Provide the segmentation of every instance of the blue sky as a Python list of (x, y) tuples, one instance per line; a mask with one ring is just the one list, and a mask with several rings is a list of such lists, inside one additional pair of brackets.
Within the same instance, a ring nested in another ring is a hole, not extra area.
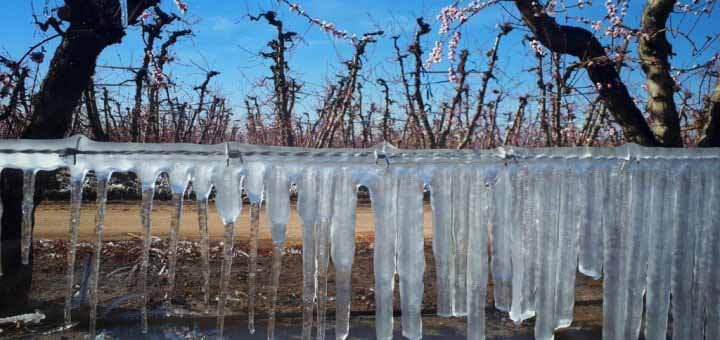
[[(290, 52), (289, 61), (293, 76), (305, 82), (304, 93), (320, 93), (328, 80), (333, 81), (338, 71), (344, 71), (341, 61), (349, 58), (352, 46), (347, 42), (331, 38), (275, 0), (187, 0), (190, 9), (183, 19), (192, 25), (195, 36), (176, 45), (174, 54), (177, 60), (169, 71), (187, 90), (201, 82), (206, 69), (221, 71), (221, 75), (214, 80), (211, 86), (230, 98), (235, 106), (240, 107), (243, 96), (257, 94), (256, 81), (269, 74), (268, 64), (256, 55), (275, 34), (272, 28), (264, 22), (250, 21), (247, 15), (267, 10), (277, 10), (287, 29), (298, 32), (302, 38)], [(402, 47), (406, 47), (415, 29), (415, 17), (423, 16), (433, 24), (433, 33), (424, 40), (426, 56), (437, 37), (435, 17), (451, 0), (384, 1), (374, 0), (297, 0), (298, 4), (312, 16), (335, 23), (339, 28), (360, 34), (364, 32), (382, 29), (386, 31), (385, 37), (368, 49), (363, 73), (368, 79), (366, 92), (370, 97), (379, 99), (378, 89), (374, 86), (376, 78), (395, 79), (398, 73), (390, 36), (400, 34)], [(61, 0), (0, 0), (0, 18), (5, 31), (0, 42), (0, 53), (17, 59), (33, 44), (46, 36), (33, 25), (32, 10), (41, 15), (46, 4), (53, 8)], [(520, 43), (527, 30), (521, 28), (513, 31), (502, 43), (497, 75), (498, 79), (491, 84), (491, 88), (500, 88), (517, 96), (534, 90), (535, 80), (528, 70), (536, 64), (527, 47)], [(496, 24), (514, 20), (516, 13), (511, 3), (502, 3), (483, 10), (462, 29), (463, 36), (462, 47), (470, 49), (470, 62), (473, 69), (485, 70), (487, 52), (497, 31)], [(122, 43), (106, 49), (99, 60), (99, 65), (118, 66), (139, 65), (142, 55), (142, 43), (138, 28), (130, 28)], [(708, 17), (704, 17), (696, 26), (694, 17), (673, 15), (673, 24), (690, 29), (693, 37), (700, 40), (707, 35), (716, 35), (720, 30), (714, 25), (720, 17), (715, 11)], [(687, 66), (708, 60), (718, 50), (716, 41), (713, 49), (695, 56), (689, 53), (691, 45), (679, 36), (671, 39), (680, 56), (674, 59), (674, 65)], [(114, 83), (131, 78), (130, 74), (99, 68), (95, 82)], [(581, 14), (594, 20), (601, 19), (605, 12), (602, 1), (597, 1), (590, 8), (583, 10)], [(639, 14), (645, 2), (631, 0), (628, 24), (638, 26)], [(316, 96), (308, 95), (301, 100), (300, 111), (314, 111)], [(443, 85), (432, 88), (432, 95), (442, 99), (449, 87)], [(642, 72), (631, 70), (627, 78), (640, 84)], [(177, 11), (171, 0), (163, 0), (163, 8)], [(427, 81), (445, 81), (445, 75), (431, 75)], [(559, 22), (588, 27), (573, 20), (561, 18)], [(54, 50), (58, 40), (45, 45), (50, 54)], [(434, 70), (447, 70), (447, 64), (439, 64)], [(471, 82), (476, 84), (480, 76), (475, 76)], [(718, 7), (715, 1), (709, 6)]]

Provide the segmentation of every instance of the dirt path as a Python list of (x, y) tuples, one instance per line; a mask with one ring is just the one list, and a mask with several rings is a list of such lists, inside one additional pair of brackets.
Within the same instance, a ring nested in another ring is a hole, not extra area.
[[(134, 203), (110, 203), (107, 207), (104, 236), (104, 240), (121, 240), (133, 238), (131, 234), (140, 235), (141, 231), (139, 210), (140, 202)], [(57, 239), (66, 240), (68, 236), (69, 204), (65, 203), (44, 203), (36, 210), (36, 226), (34, 234), (37, 239)], [(173, 206), (167, 202), (156, 202), (152, 215), (153, 225), (153, 235), (163, 238), (169, 236), (170, 222)], [(192, 202), (185, 205), (181, 227), (181, 239), (196, 240), (200, 238), (197, 221), (197, 212), (196, 205)], [(357, 210), (356, 233), (358, 237), (363, 238), (374, 235), (373, 209), (368, 205), (358, 205)], [(96, 206), (93, 202), (82, 206), (79, 236), (80, 240), (91, 240), (94, 234), (94, 221)], [(290, 221), (288, 227), (288, 242), (293, 243), (301, 243), (301, 221), (293, 205)], [(209, 230), (211, 239), (220, 240), (224, 233), (222, 223), (212, 203), (211, 203), (209, 218)], [(249, 237), (249, 206), (244, 206), (243, 211), (236, 224), (236, 236), (241, 240)], [(431, 209), (428, 204), (425, 209), (425, 237), (429, 238), (432, 234), (432, 224)], [(271, 238), (264, 209), (261, 214), (261, 239), (267, 240)]]

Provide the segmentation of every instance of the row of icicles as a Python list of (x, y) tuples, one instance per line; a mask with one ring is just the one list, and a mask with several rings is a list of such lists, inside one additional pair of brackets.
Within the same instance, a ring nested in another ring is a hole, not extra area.
[[(235, 222), (242, 210), (242, 189), (250, 200), (250, 252), (248, 306), (249, 330), (253, 333), (260, 205), (266, 199), (273, 244), (273, 253), (268, 338), (274, 338), (275, 308), (287, 224), (290, 213), (289, 188), (293, 182), (298, 188), (298, 213), (303, 223), (303, 339), (310, 338), (315, 324), (318, 339), (324, 339), (328, 269), (331, 258), (336, 274), (336, 337), (343, 340), (349, 333), (350, 285), (354, 248), (355, 212), (358, 184), (369, 188), (375, 219), (374, 269), (377, 339), (392, 339), (394, 275), (399, 276), (402, 334), (411, 339), (422, 338), (421, 310), (425, 264), (423, 229), (423, 191), (430, 190), (433, 215), (433, 245), (437, 282), (437, 313), (441, 316), (467, 316), (467, 338), (483, 339), (485, 334), (485, 302), (489, 271), (492, 275), (496, 309), (507, 311), (515, 322), (535, 317), (535, 338), (552, 340), (554, 330), (571, 325), (573, 312), (576, 270), (595, 278), (604, 277), (603, 304), (603, 339), (637, 339), (643, 324), (646, 339), (666, 339), (669, 312), (673, 315), (673, 339), (720, 339), (720, 182), (716, 175), (717, 161), (696, 161), (691, 168), (685, 161), (589, 162), (580, 168), (575, 162), (554, 161), (475, 165), (432, 166), (429, 176), (413, 165), (369, 168), (345, 166), (307, 166), (300, 172), (280, 164), (248, 163), (240, 169), (232, 167), (190, 178), (173, 195), (175, 209), (171, 227), (166, 305), (173, 293), (184, 192), (191, 180), (197, 196), (203, 265), (204, 301), (207, 306), (209, 275), (207, 209), (211, 185), (217, 189), (215, 204), (225, 225), (218, 311), (218, 332), (222, 339), (226, 299), (232, 262)], [(144, 230), (140, 275), (142, 332), (147, 332), (147, 275), (151, 237), (151, 215), (156, 175), (143, 177), (141, 222)], [(71, 168), (71, 210), (65, 318), (69, 322), (80, 205), (85, 172)], [(98, 274), (109, 172), (96, 172), (98, 187), (95, 251), (91, 282), (90, 335), (95, 336)], [(21, 256), (27, 264), (30, 248), (35, 170), (25, 170)], [(492, 256), (488, 259), (487, 244), (492, 245)]]

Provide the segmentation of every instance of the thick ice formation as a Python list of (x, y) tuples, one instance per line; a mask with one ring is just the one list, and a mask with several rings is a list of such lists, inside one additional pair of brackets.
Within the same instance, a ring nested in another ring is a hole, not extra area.
[(720, 195), (720, 149), (652, 149), (631, 145), (610, 149), (602, 148), (536, 149), (502, 148), (487, 151), (399, 150), (385, 143), (376, 149), (344, 149), (322, 150), (267, 147), (231, 143), (216, 145), (95, 143), (79, 136), (58, 141), (0, 141), (0, 169), (13, 168), (23, 170), (23, 198), (22, 255), (26, 262), (30, 254), (35, 176), (39, 171), (71, 168), (71, 208), (65, 317), (70, 320), (73, 274), (82, 179), (92, 170), (98, 180), (95, 250), (91, 282), (90, 333), (94, 337), (95, 331), (104, 214), (108, 180), (113, 172), (133, 172), (141, 179), (143, 190), (141, 224), (143, 229), (140, 280), (142, 328), (147, 331), (147, 272), (150, 265), (151, 214), (155, 180), (163, 172), (169, 176), (176, 208), (171, 227), (169, 282), (165, 299), (172, 298), (183, 194), (190, 181), (197, 198), (203, 267), (203, 300), (208, 308), (210, 275), (208, 249), (207, 206), (212, 185), (217, 189), (216, 206), (225, 226), (218, 309), (220, 337), (233, 257), (234, 223), (242, 209), (242, 188), (250, 202), (250, 260), (248, 278), (249, 329), (254, 331), (258, 236), (261, 204), (265, 199), (274, 244), (268, 334), (273, 337), (275, 296), (281, 273), (281, 256), (290, 210), (289, 189), (294, 183), (298, 190), (297, 209), (303, 224), (303, 339), (310, 339), (315, 324), (319, 340), (325, 338), (329, 266), (335, 270), (335, 335), (342, 340), (350, 334), (349, 313), (352, 299), (351, 274), (354, 251), (357, 185), (369, 187), (375, 222), (374, 266), (377, 339), (393, 338), (394, 282), (398, 274), (402, 333), (410, 340), (422, 337), (421, 307), (424, 285), (423, 190), (429, 189), (432, 208), (433, 238), (432, 243), (437, 282), (436, 314), (443, 316), (467, 316), (467, 338), (484, 339), (487, 284), (492, 273), (496, 309), (505, 310), (516, 323), (534, 317), (536, 339), (553, 339), (555, 330), (572, 324), (575, 270), (603, 281), (603, 338), (608, 339), (637, 339), (642, 328), (646, 339), (665, 339), (671, 317), (673, 339), (715, 339), (720, 337)]

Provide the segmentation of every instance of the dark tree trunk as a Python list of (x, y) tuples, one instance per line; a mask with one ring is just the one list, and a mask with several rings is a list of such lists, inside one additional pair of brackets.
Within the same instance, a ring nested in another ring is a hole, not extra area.
[(538, 41), (552, 52), (571, 55), (580, 59), (593, 84), (599, 84), (600, 89), (599, 94), (606, 107), (623, 130), (624, 136), (627, 141), (646, 146), (660, 146), (661, 144), (656, 138), (620, 78), (613, 61), (609, 59), (603, 46), (592, 33), (582, 28), (558, 24), (553, 17), (549, 16), (538, 2), (529, 0), (513, 0), (523, 20)]
[[(97, 59), (105, 47), (120, 42), (124, 34), (124, 29), (121, 25), (119, 16), (120, 10), (118, 0), (65, 0), (65, 5), (57, 12), (62, 14), (61, 19), (70, 23), (51, 61), (49, 69), (39, 91), (32, 100), (34, 110), (30, 124), (22, 134), (22, 138), (35, 139), (48, 139), (63, 138), (71, 126), (73, 113), (94, 72)], [(32, 276), (32, 257), (28, 265), (21, 265), (20, 249), (21, 229), (22, 174), (18, 170), (5, 169), (0, 177), (0, 191), (2, 195), (3, 212), (2, 219), (2, 258), (3, 274), (0, 278), (0, 316), (27, 311), (30, 307), (28, 302)], [(128, 0), (129, 20), (132, 24), (144, 10), (158, 2), (158, 0)], [(35, 195), (36, 207), (39, 202), (40, 195)], [(38, 182), (37, 189), (42, 190), (42, 184)], [(38, 176), (38, 181), (42, 182), (43, 176)]]

